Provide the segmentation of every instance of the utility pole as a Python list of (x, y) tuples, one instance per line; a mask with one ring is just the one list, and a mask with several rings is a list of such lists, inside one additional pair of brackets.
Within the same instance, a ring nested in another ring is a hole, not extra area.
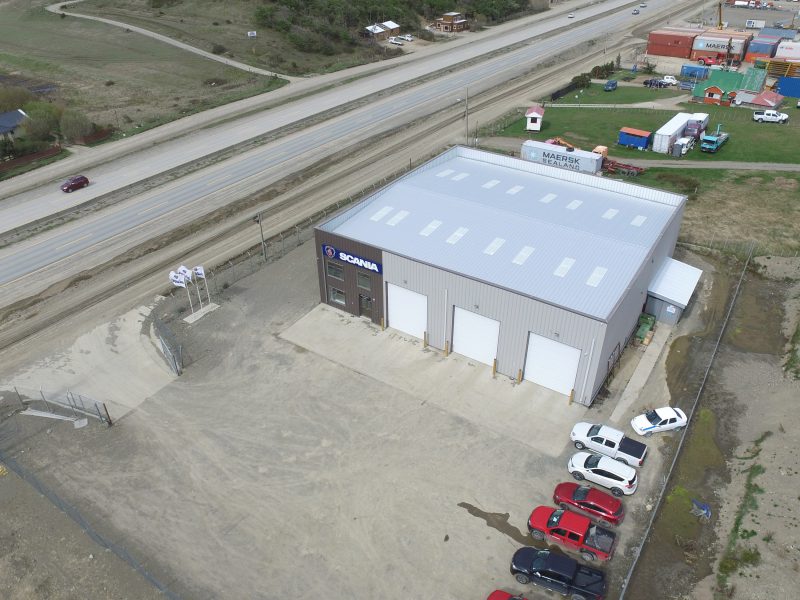
[(469, 124), (468, 119), (469, 115), (468, 98), (468, 88), (465, 88), (466, 92), (465, 99), (465, 142), (469, 147)]

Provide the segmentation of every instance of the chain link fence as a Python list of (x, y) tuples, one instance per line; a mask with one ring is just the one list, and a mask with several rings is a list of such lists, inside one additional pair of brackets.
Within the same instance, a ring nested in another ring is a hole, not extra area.
[(70, 390), (54, 392), (42, 389), (31, 389), (15, 386), (10, 390), (0, 390), (0, 406), (4, 412), (8, 411), (12, 414), (28, 411), (36, 411), (28, 414), (43, 413), (41, 416), (51, 415), (57, 418), (79, 419), (85, 417), (97, 419), (111, 427), (113, 423), (105, 403), (94, 400), (85, 395)]

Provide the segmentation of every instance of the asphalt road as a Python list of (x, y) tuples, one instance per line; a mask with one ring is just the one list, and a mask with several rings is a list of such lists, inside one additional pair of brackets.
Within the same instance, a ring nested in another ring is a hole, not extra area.
[[(510, 31), (431, 56), (426, 60), (401, 65), (294, 102), (198, 132), (107, 164), (97, 173), (88, 173), (97, 184), (73, 194), (75, 204), (128, 185), (270, 131), (329, 111), (346, 102), (375, 97), (379, 92), (401, 86), (426, 75), (490, 54), (510, 45), (524, 44), (518, 49), (470, 66), (460, 67), (424, 83), (386, 96), (330, 121), (233, 158), (80, 221), (0, 250), (0, 286), (12, 285), (22, 277), (35, 277), (41, 268), (62, 261), (62, 275), (71, 275), (92, 265), (73, 259), (78, 255), (96, 254), (98, 262), (109, 257), (100, 249), (105, 241), (124, 236), (132, 246), (261, 188), (290, 173), (306, 167), (358, 141), (381, 133), (460, 102), (468, 88), (471, 96), (498, 85), (530, 69), (532, 65), (610, 31), (627, 29), (632, 18), (627, 8), (606, 16), (596, 17), (613, 6), (630, 6), (622, 2), (590, 6), (578, 12), (579, 20), (566, 22), (564, 15), (543, 19), (531, 26)], [(48, 185), (4, 200), (0, 221), (6, 231), (64, 209), (64, 194)], [(569, 27), (547, 39), (534, 41), (555, 27)]]

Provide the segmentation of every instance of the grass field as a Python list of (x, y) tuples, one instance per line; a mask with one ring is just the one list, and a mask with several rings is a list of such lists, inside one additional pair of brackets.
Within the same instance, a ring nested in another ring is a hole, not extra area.
[[(524, 129), (524, 118), (519, 118), (496, 135), (542, 140), (555, 136), (561, 136), (582, 148), (591, 150), (595, 145), (606, 145), (615, 158), (664, 159), (665, 155), (620, 147), (616, 145), (619, 129), (626, 126), (654, 132), (678, 111), (630, 107), (620, 108), (556, 107), (551, 106), (545, 116), (541, 132), (529, 132)], [(679, 110), (686, 112), (701, 112), (710, 114), (710, 129), (715, 129), (720, 122), (730, 135), (728, 142), (715, 154), (702, 153), (697, 147), (687, 156), (693, 160), (717, 161), (722, 160), (773, 163), (797, 162), (800, 157), (800, 118), (790, 120), (788, 125), (760, 124), (752, 121), (752, 111), (748, 109), (689, 103), (679, 105)], [(641, 89), (649, 93), (657, 90)]]
[(125, 131), (139, 131), (196, 112), (280, 87), (286, 80), (252, 75), (194, 55), (134, 33), (126, 33), (119, 28), (75, 18), (62, 18), (44, 11), (45, 2), (14, 0), (3, 3), (0, 21), (0, 73), (56, 84), (59, 90), (53, 99), (86, 113), (91, 120), (101, 125), (111, 125)]
[(775, 254), (794, 255), (800, 251), (800, 172), (748, 171), (701, 169), (650, 168), (642, 175), (626, 181), (685, 194), (688, 198), (681, 229), (680, 240), (705, 245), (717, 245), (724, 242), (753, 242)]
[[(384, 44), (350, 46), (351, 52), (328, 55), (300, 51), (289, 43), (284, 35), (256, 25), (254, 21), (255, 10), (259, 3), (246, 0), (195, 0), (179, 2), (165, 2), (159, 9), (149, 8), (147, 0), (88, 0), (70, 8), (74, 12), (97, 15), (142, 27), (212, 52), (215, 45), (225, 48), (225, 56), (261, 68), (289, 75), (301, 75), (336, 71), (352, 66), (376, 61), (401, 52), (396, 47), (388, 47)], [(256, 39), (249, 39), (246, 32), (256, 30)]]
[(599, 103), (630, 104), (645, 102), (684, 95), (687, 92), (674, 88), (647, 88), (637, 82), (637, 85), (625, 85), (621, 81), (619, 87), (611, 92), (604, 91), (603, 84), (594, 83), (580, 91), (574, 91), (554, 102), (547, 102), (548, 105), (557, 104), (572, 104), (576, 103), (593, 104)]

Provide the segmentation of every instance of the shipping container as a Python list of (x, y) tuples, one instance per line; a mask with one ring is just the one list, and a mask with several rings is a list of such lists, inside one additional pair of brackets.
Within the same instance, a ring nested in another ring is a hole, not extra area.
[(707, 34), (696, 37), (692, 48), (693, 54), (706, 55), (711, 56), (717, 54), (725, 54), (729, 51), (731, 55), (743, 55), (747, 41), (743, 38), (735, 38), (731, 36), (714, 36)]
[(770, 27), (764, 27), (759, 33), (759, 37), (764, 37), (768, 36), (773, 37), (780, 39), (794, 40), (796, 38), (798, 31), (794, 29), (786, 29)]
[(651, 136), (651, 132), (626, 127), (620, 128), (618, 139), (618, 144), (623, 146), (637, 148), (641, 150), (646, 150)]
[(779, 43), (776, 49), (774, 56), (777, 60), (794, 61), (800, 61), (800, 43), (784, 40)]
[(777, 85), (777, 90), (781, 95), (796, 98), (800, 98), (800, 77), (779, 77)]
[(652, 150), (659, 153), (670, 154), (675, 141), (682, 136), (686, 127), (693, 115), (686, 113), (678, 113), (654, 133), (653, 137)]
[(745, 21), (745, 29), (761, 29), (765, 27), (767, 21), (761, 20), (749, 19)]
[(688, 31), (680, 30), (673, 30), (661, 29), (650, 32), (648, 36), (648, 44), (686, 47), (691, 48), (695, 38), (703, 31), (701, 30)]
[(768, 60), (772, 58), (772, 54), (770, 53), (765, 54), (754, 52), (748, 51), (745, 56), (744, 62), (750, 63), (754, 63), (758, 60)]
[(684, 64), (681, 68), (681, 77), (690, 78), (696, 80), (704, 80), (708, 78), (710, 70), (706, 66), (691, 64)]
[(671, 46), (656, 44), (651, 44), (649, 43), (647, 47), (647, 54), (650, 56), (661, 56), (688, 59), (691, 53), (691, 47)]
[(530, 140), (523, 143), (521, 150), (521, 158), (533, 162), (591, 174), (599, 173), (602, 167), (603, 156), (599, 154), (537, 141)]
[(773, 38), (763, 38), (759, 37), (753, 39), (750, 43), (748, 47), (747, 53), (762, 54), (773, 55), (780, 42), (780, 40)]

